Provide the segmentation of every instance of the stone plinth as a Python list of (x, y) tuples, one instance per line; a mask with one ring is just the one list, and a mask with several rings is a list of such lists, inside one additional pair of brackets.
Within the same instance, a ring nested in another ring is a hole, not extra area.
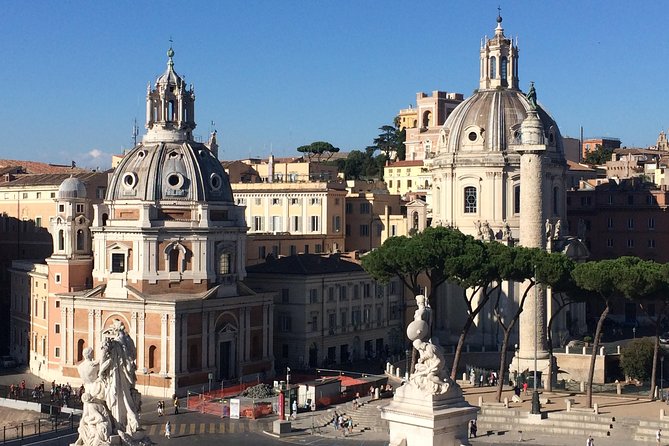
[(456, 383), (451, 383), (448, 393), (441, 395), (430, 395), (420, 391), (409, 382), (398, 389), (391, 403), (381, 409), (383, 419), (388, 420), (390, 433), (390, 446), (452, 446), (469, 445), (468, 438), (468, 431), (469, 421), (477, 417), (478, 408), (470, 405), (464, 400), (460, 387)]
[(273, 423), (273, 433), (275, 434), (282, 435), (289, 434), (292, 432), (291, 421), (287, 420), (275, 420)]

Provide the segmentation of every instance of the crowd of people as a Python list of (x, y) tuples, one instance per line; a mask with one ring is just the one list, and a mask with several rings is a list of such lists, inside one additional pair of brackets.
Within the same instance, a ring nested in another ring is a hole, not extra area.
[(338, 414), (335, 410), (333, 417), (332, 422), (335, 431), (340, 431), (344, 437), (352, 433), (353, 427), (353, 422), (351, 416), (348, 417), (342, 414)]
[[(79, 402), (84, 392), (84, 386), (82, 385), (78, 388), (74, 388), (68, 383), (62, 384), (56, 383), (54, 379), (51, 384), (51, 388), (49, 392), (49, 401), (55, 405), (66, 406)], [(44, 381), (36, 385), (29, 390), (25, 380), (21, 380), (20, 384), (10, 384), (7, 394), (7, 398), (22, 399), (36, 401), (42, 401), (46, 396), (46, 390)]]
[(470, 385), (482, 387), (483, 386), (493, 386), (497, 385), (498, 380), (498, 376), (497, 371), (491, 370), (493, 371), (472, 367), (469, 370), (469, 377)]

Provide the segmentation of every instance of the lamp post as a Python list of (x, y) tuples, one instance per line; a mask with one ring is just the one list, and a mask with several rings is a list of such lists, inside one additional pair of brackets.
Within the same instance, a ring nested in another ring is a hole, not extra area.
[(663, 369), (664, 357), (663, 355), (660, 359), (661, 365), (661, 384), (660, 395), (660, 399), (663, 400), (664, 393), (663, 392)]
[(633, 327), (632, 329), (633, 333), (633, 337), (635, 340), (636, 336), (636, 327)]
[(517, 358), (517, 367), (515, 373), (514, 382), (517, 387), (519, 385), (518, 381), (520, 374), (520, 366), (519, 349), (519, 345), (516, 343), (514, 346), (516, 358)]
[(539, 321), (538, 316), (538, 285), (536, 271), (536, 265), (534, 268), (535, 287), (534, 298), (534, 317), (535, 321), (534, 330), (534, 357), (533, 388), (532, 401), (531, 414), (540, 414), (541, 412), (538, 390), (537, 389), (537, 366), (538, 344), (538, 325)]

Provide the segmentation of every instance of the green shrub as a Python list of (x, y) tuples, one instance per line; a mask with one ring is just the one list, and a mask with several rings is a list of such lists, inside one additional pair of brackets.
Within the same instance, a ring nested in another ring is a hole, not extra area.
[(621, 368), (626, 376), (633, 379), (646, 380), (651, 376), (654, 347), (654, 342), (650, 339), (639, 339), (631, 342), (621, 349), (620, 362)]

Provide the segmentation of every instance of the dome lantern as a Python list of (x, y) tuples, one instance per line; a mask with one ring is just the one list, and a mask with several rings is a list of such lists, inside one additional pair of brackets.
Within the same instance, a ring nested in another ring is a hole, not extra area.
[(502, 27), (502, 17), (498, 14), (497, 20), (497, 25), (494, 36), (488, 40), (487, 36), (480, 50), (480, 90), (485, 90), (499, 88), (503, 88), (518, 89), (518, 47), (509, 39), (504, 34), (504, 30)]

